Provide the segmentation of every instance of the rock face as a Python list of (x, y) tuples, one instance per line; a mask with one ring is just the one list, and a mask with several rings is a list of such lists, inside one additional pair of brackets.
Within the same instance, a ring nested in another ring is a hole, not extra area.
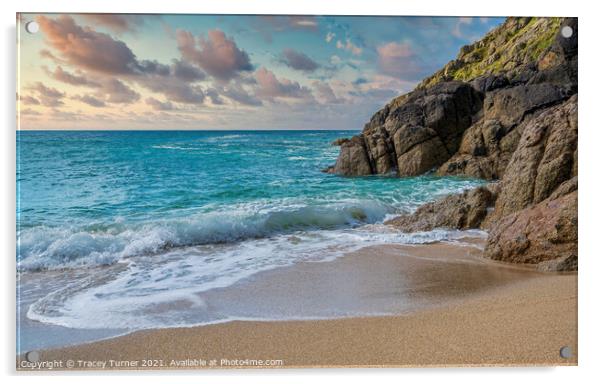
[(517, 148), (514, 152), (506, 168), (507, 177), (503, 177), (501, 193), (495, 204), (495, 217), (499, 218), (540, 202), (547, 198), (560, 184), (574, 176), (573, 171), (573, 160), (576, 156), (577, 144), (577, 97), (576, 95), (561, 105), (549, 108), (529, 121), (525, 126)]
[(503, 177), (510, 158), (516, 149), (525, 127), (534, 116), (541, 111), (566, 99), (570, 93), (566, 88), (550, 84), (527, 84), (488, 92), (485, 97), (483, 112), (483, 118), (467, 130), (462, 139), (460, 150), (438, 169), (437, 173), (443, 175), (467, 175), (480, 178), (495, 179)]
[(482, 95), (468, 84), (455, 81), (439, 83), (427, 89), (417, 89), (403, 98), (403, 102), (399, 103), (395, 100), (373, 116), (370, 122), (365, 127), (363, 133), (341, 144), (341, 153), (332, 171), (337, 174), (350, 175), (383, 174), (395, 172), (402, 176), (418, 175), (442, 164), (457, 150), (463, 133), (472, 123), (472, 115), (480, 109), (482, 104)]
[[(431, 171), (441, 175), (458, 175), (501, 181), (458, 195), (454, 195), (420, 207), (415, 213), (395, 218), (389, 223), (405, 231), (423, 231), (438, 227), (459, 228), (483, 228), (491, 230), (485, 255), (495, 260), (534, 264), (545, 270), (571, 270), (577, 267), (577, 20), (572, 18), (509, 18), (506, 22), (472, 45), (463, 47), (459, 55), (442, 69), (421, 82), (415, 90), (393, 100), (373, 116), (360, 135), (339, 142), (341, 150), (337, 163), (326, 171), (344, 175), (396, 174), (400, 177), (418, 175)], [(574, 33), (569, 39), (558, 33), (563, 26), (570, 26)]]
[[(413, 91), (393, 100), (373, 116), (359, 135), (341, 145), (341, 154), (336, 164), (326, 171), (348, 176), (395, 173), (400, 176), (418, 175), (432, 170), (441, 175), (464, 175), (488, 179), (501, 179), (512, 155), (516, 149), (526, 124), (541, 111), (561, 103), (577, 92), (577, 19), (537, 18), (509, 18), (506, 22), (472, 45), (463, 47), (457, 59), (451, 61), (445, 68), (426, 79)], [(561, 36), (558, 31), (566, 24), (574, 28), (574, 35), (568, 39)]]
[(540, 269), (547, 270), (577, 270), (577, 227), (577, 176), (561, 185), (550, 197), (532, 206), (503, 217), (492, 225), (485, 250), (486, 256), (496, 260), (518, 263), (537, 264)]

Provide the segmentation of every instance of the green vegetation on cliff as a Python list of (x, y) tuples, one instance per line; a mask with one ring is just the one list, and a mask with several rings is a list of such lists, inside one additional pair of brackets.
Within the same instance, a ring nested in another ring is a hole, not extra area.
[(504, 23), (490, 32), (482, 39), (472, 44), (462, 47), (457, 58), (451, 61), (442, 69), (422, 81), (418, 87), (428, 87), (440, 82), (452, 80), (469, 81), (484, 75), (506, 73), (530, 63), (536, 62), (552, 44), (561, 24), (561, 18), (542, 18), (530, 17), (516, 18), (510, 17)]

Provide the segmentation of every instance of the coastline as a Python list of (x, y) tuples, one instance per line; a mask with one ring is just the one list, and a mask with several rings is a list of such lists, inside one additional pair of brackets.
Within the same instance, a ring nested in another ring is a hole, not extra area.
[[(355, 367), (538, 365), (576, 365), (577, 358), (577, 273), (543, 274), (528, 268), (495, 263), (482, 258), (480, 249), (466, 244), (435, 243), (421, 246), (386, 246), (368, 247), (330, 262), (309, 263), (268, 271), (259, 278), (241, 284), (240, 289), (229, 294), (247, 294), (241, 300), (262, 296), (266, 289), (283, 290), (282, 297), (290, 297), (291, 305), (307, 305), (300, 293), (330, 306), (332, 300), (345, 302), (345, 296), (324, 293), (335, 287), (361, 301), (364, 297), (398, 303), (410, 296), (416, 305), (390, 314), (309, 320), (234, 321), (192, 327), (145, 330), (86, 344), (39, 351), (40, 361), (136, 361), (113, 369), (159, 369), (210, 368), (202, 365), (194, 365), (194, 361), (217, 361), (217, 368), (252, 368), (257, 366), (230, 364), (235, 360), (282, 360), (280, 367)], [(402, 274), (415, 278), (407, 286), (391, 285)], [(573, 358), (561, 359), (558, 350), (566, 345), (572, 348)], [(141, 361), (163, 361), (157, 366), (140, 366)], [(280, 311), (279, 296), (274, 294), (272, 305)], [(99, 366), (81, 366), (76, 369), (104, 369)], [(17, 369), (24, 369), (17, 358)], [(230, 362), (223, 366), (222, 358)]]

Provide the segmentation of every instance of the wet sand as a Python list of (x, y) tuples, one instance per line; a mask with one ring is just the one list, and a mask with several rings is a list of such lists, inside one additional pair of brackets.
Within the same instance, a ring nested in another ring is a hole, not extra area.
[[(56, 369), (68, 369), (68, 360), (78, 369), (245, 368), (266, 364), (277, 367), (341, 367), (500, 365), (574, 365), (577, 361), (577, 274), (544, 274), (525, 268), (496, 264), (480, 258), (480, 250), (470, 246), (439, 243), (419, 246), (387, 246), (369, 247), (331, 262), (306, 263), (264, 272), (232, 289), (209, 291), (203, 299), (208, 303), (217, 303), (222, 299), (236, 297), (240, 300), (243, 316), (245, 308), (263, 311), (266, 315), (283, 314), (293, 306), (315, 306), (322, 311), (334, 305), (352, 315), (356, 309), (380, 300), (390, 306), (394, 314), (322, 320), (266, 321), (238, 321), (194, 327), (141, 331), (116, 338), (70, 347), (39, 351), (39, 361), (58, 361)], [(561, 358), (558, 351), (568, 345), (574, 353), (570, 359)], [(18, 360), (17, 367), (24, 368)]]

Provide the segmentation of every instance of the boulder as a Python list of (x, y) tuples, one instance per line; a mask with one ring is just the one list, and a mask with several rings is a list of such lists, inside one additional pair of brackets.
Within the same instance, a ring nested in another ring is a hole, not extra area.
[(327, 169), (328, 172), (349, 176), (354, 175), (354, 176), (369, 175), (373, 173), (370, 164), (363, 137), (359, 136), (355, 136), (352, 138), (340, 144), (340, 153), (335, 165), (331, 168)]
[(330, 144), (333, 146), (340, 146), (345, 143), (349, 141), (349, 139), (347, 138), (339, 138), (335, 140)]
[(506, 262), (530, 264), (537, 264), (541, 270), (577, 270), (578, 233), (577, 206), (578, 193), (577, 188), (577, 176), (559, 186), (556, 192), (552, 194), (546, 199), (532, 206), (513, 213), (493, 222), (491, 226), (485, 250), (485, 256), (492, 259)]
[(435, 228), (467, 229), (474, 228), (478, 228), (484, 220), (495, 201), (497, 188), (493, 185), (479, 187), (459, 194), (449, 195), (437, 201), (425, 204), (421, 206), (412, 214), (399, 216), (385, 223), (391, 225), (405, 232), (429, 231)]

